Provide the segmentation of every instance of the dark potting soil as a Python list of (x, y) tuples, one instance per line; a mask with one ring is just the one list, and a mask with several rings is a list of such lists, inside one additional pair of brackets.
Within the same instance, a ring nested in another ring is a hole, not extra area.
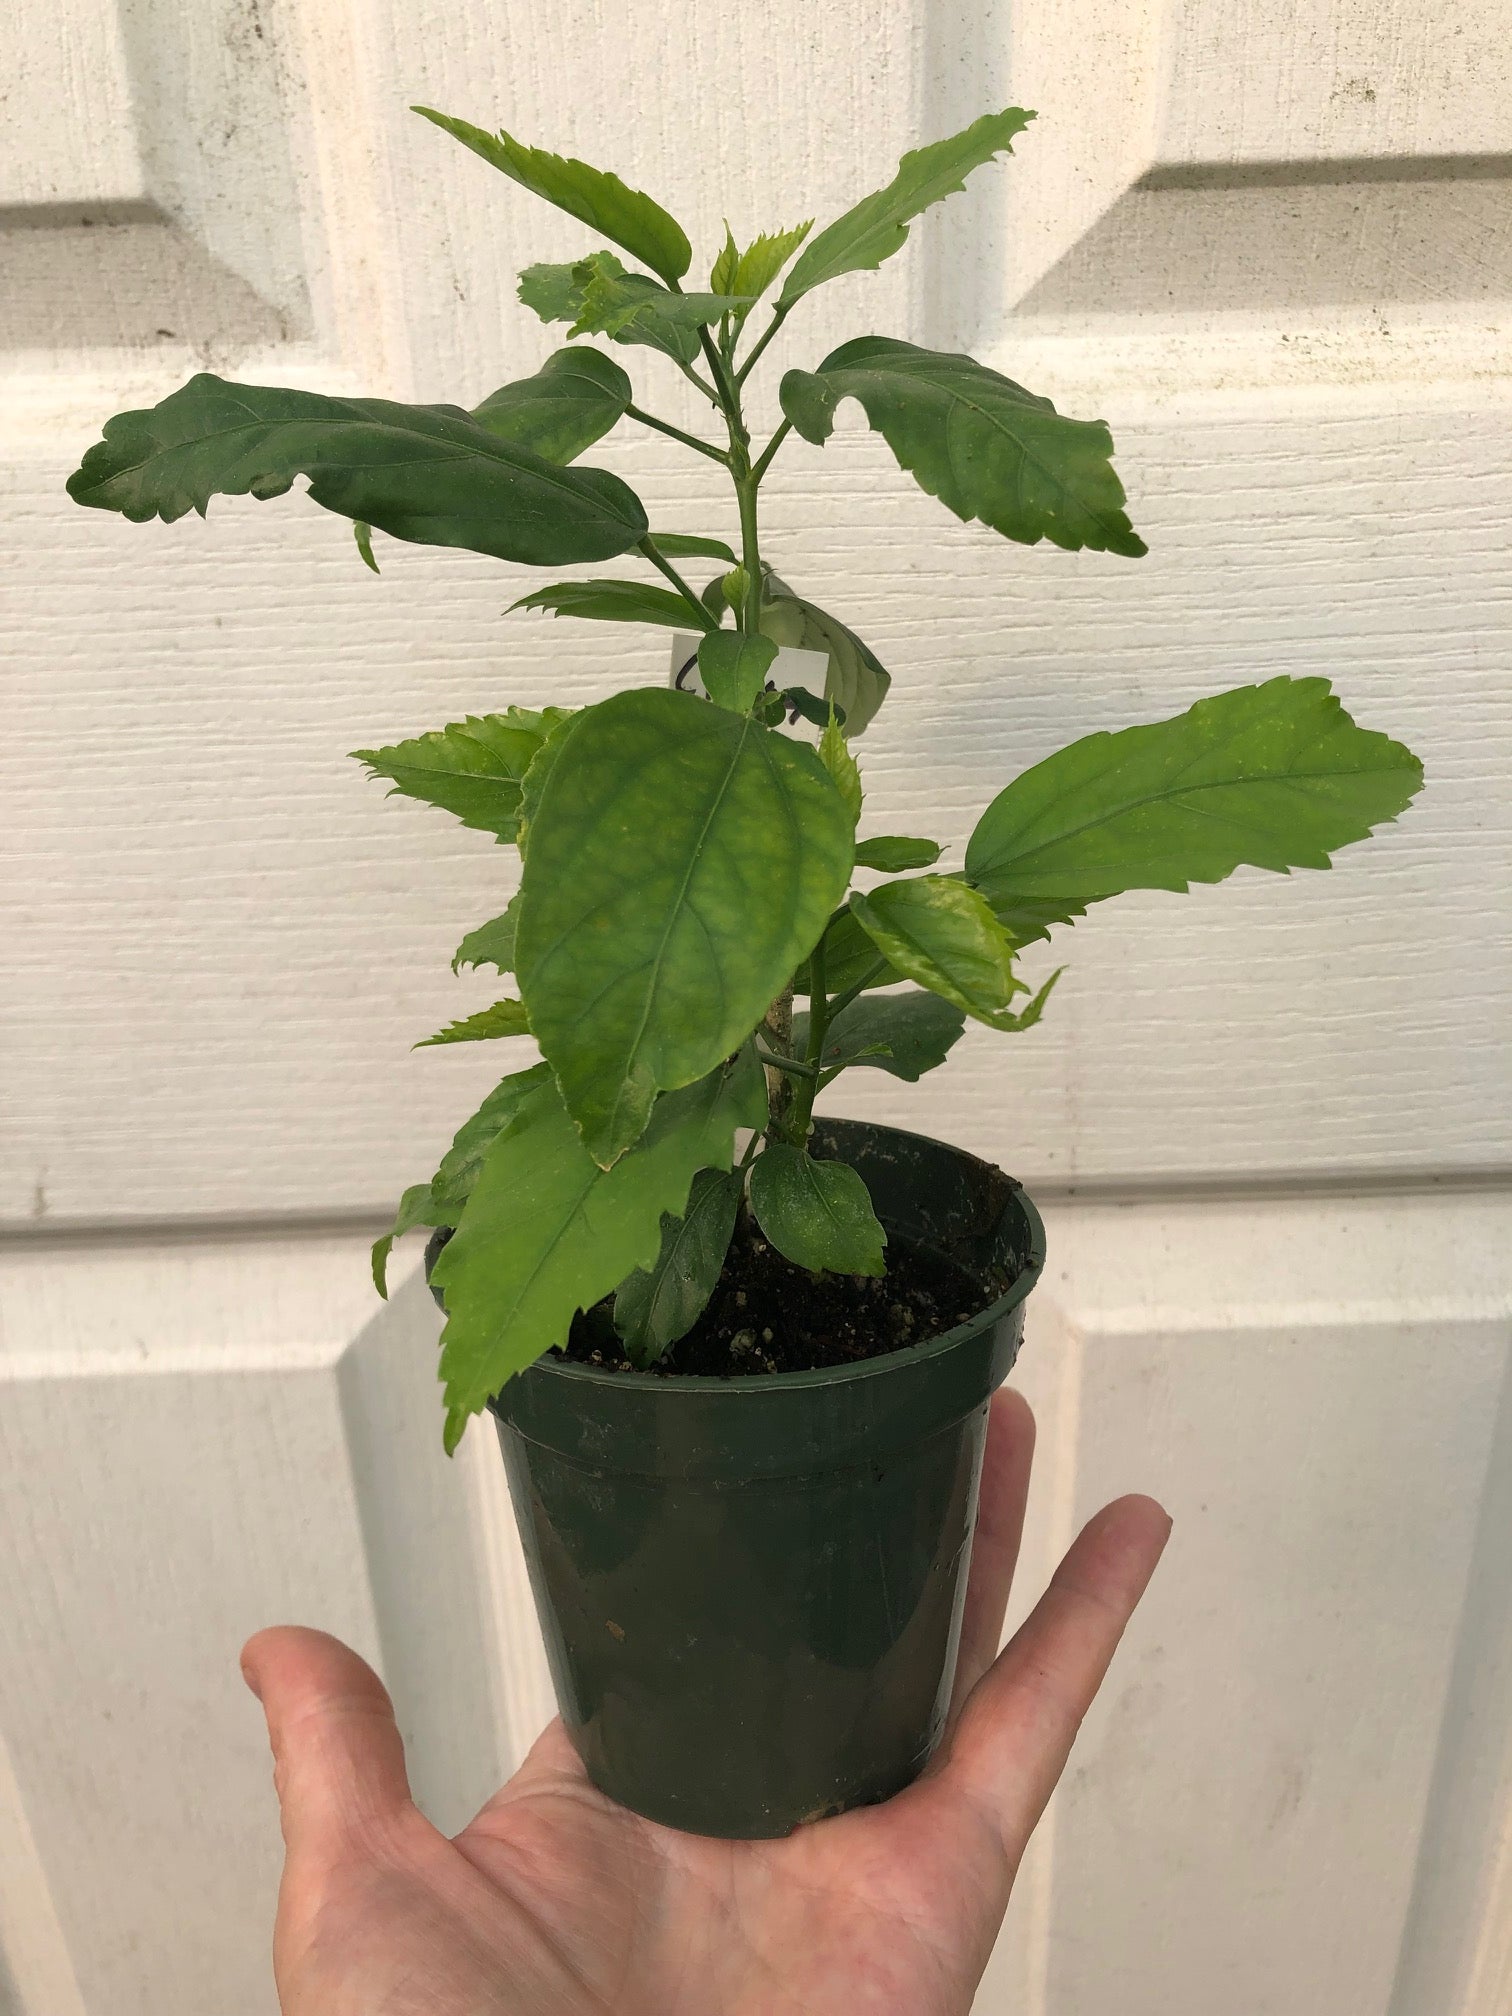
[[(718, 1287), (695, 1326), (650, 1369), (661, 1375), (756, 1376), (845, 1365), (930, 1340), (974, 1316), (1005, 1290), (1008, 1281), (985, 1285), (952, 1262), (895, 1235), (889, 1238), (885, 1276), (814, 1275), (785, 1260), (748, 1222), (737, 1228)], [(562, 1355), (570, 1360), (620, 1371), (634, 1371), (613, 1331), (612, 1296), (577, 1316)]]

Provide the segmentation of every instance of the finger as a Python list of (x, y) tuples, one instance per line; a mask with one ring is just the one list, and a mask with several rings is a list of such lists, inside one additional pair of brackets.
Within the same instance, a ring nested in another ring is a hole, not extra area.
[(1010, 1863), (1016, 1863), (1061, 1774), (1077, 1731), (1104, 1677), (1125, 1628), (1158, 1563), (1170, 1531), (1170, 1518), (1154, 1500), (1138, 1496), (1122, 1498), (1096, 1514), (1073, 1544), (1034, 1611), (978, 1685), (966, 1705), (942, 1777), (980, 1808), (996, 1813)]
[(997, 1653), (1021, 1540), (1035, 1439), (1035, 1419), (1026, 1400), (1019, 1393), (1002, 1388), (990, 1407), (976, 1524), (973, 1539), (951, 1713), (956, 1713)]
[(411, 1807), (402, 1743), (387, 1692), (372, 1669), (351, 1649), (323, 1632), (282, 1626), (257, 1633), (242, 1650), (242, 1670), (249, 1686), (263, 1704), (275, 1761), (275, 1782), (286, 1843), (292, 1853), (306, 1848), (330, 1853)]

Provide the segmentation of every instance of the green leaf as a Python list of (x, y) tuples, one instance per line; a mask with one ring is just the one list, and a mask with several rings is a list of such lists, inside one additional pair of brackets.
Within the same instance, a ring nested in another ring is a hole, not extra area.
[(492, 965), (501, 974), (513, 971), (514, 942), (517, 919), (517, 898), (515, 896), (502, 914), (469, 932), (460, 943), (452, 961), (452, 969), (455, 974), (465, 966)]
[(818, 748), (819, 757), (833, 780), (854, 823), (859, 820), (864, 800), (859, 770), (831, 704)]
[(809, 234), (813, 220), (809, 220), (790, 230), (771, 234), (760, 234), (743, 252), (738, 248), (726, 222), (726, 244), (716, 259), (709, 284), (716, 293), (750, 297), (748, 304), (737, 312), (737, 320), (743, 321), (757, 298), (766, 291), (791, 256)]
[(684, 1213), (693, 1177), (700, 1168), (730, 1169), (736, 1129), (764, 1127), (767, 1113), (763, 1074), (747, 1046), (733, 1064), (659, 1100), (640, 1141), (607, 1172), (592, 1160), (550, 1079), (531, 1090), (488, 1150), (454, 1234), (433, 1270), (448, 1310), (440, 1363), (447, 1407), (446, 1448), (453, 1451), (468, 1418), (519, 1371), (566, 1338), (574, 1314), (613, 1290), (632, 1270), (652, 1267), (659, 1250), (662, 1215)]
[(1014, 944), (979, 891), (951, 877), (933, 875), (882, 884), (868, 894), (853, 893), (849, 904), (859, 923), (894, 968), (993, 1027), (1015, 993), (1026, 991), (1013, 969)]
[(967, 844), (966, 873), (996, 907), (1035, 901), (1076, 908), (1136, 888), (1184, 891), (1193, 883), (1217, 882), (1244, 863), (1282, 873), (1294, 867), (1327, 868), (1330, 854), (1399, 816), (1422, 785), (1422, 764), (1405, 746), (1354, 724), (1323, 678), (1279, 678), (1205, 699), (1172, 719), (1081, 739), (1025, 772), (991, 802)]
[(510, 605), (512, 609), (548, 610), (555, 615), (595, 620), (648, 623), (684, 630), (701, 618), (680, 594), (654, 585), (622, 580), (609, 579), (559, 583), (531, 592)]
[(785, 1143), (769, 1143), (750, 1169), (750, 1204), (761, 1230), (773, 1247), (795, 1264), (811, 1271), (880, 1276), (885, 1273), (886, 1234), (875, 1215), (865, 1182), (856, 1170), (841, 1161), (816, 1160), (804, 1150)]
[(961, 520), (979, 520), (1010, 539), (1032, 544), (1045, 537), (1066, 550), (1105, 550), (1136, 558), (1147, 550), (1122, 508), (1126, 496), (1111, 463), (1112, 441), (1105, 423), (1076, 420), (1058, 413), (1052, 404), (965, 355), (935, 352), (889, 338), (864, 336), (839, 347), (812, 373), (790, 370), (780, 383), (783, 412), (805, 439), (822, 444), (833, 430), (835, 409), (848, 396), (860, 400), (871, 426), (883, 435), (900, 465)]
[(470, 828), (493, 833), (503, 842), (517, 839), (523, 777), (550, 732), (569, 718), (569, 710), (509, 708), (505, 713), (466, 719), (393, 746), (352, 752), (373, 775), (392, 780), (393, 792), (449, 810)]
[[(891, 968), (847, 905), (837, 910), (830, 920), (823, 935), (826, 989), (832, 995), (838, 995), (858, 986), (868, 989), (886, 987), (902, 980), (905, 974)], [(795, 992), (806, 996), (810, 990), (807, 960), (796, 971), (794, 982)]]
[(717, 295), (675, 293), (647, 276), (628, 272), (614, 254), (601, 250), (570, 266), (534, 265), (521, 274), (519, 297), (545, 321), (571, 321), (570, 335), (606, 333), (616, 341), (650, 346), (685, 364), (699, 354), (698, 330), (744, 304), (737, 298)]
[(1000, 900), (992, 902), (993, 912), (1020, 949), (1038, 940), (1048, 940), (1053, 926), (1063, 923), (1072, 923), (1085, 914), (1085, 906), (1066, 901), (1002, 896)]
[(636, 545), (648, 529), (644, 509), (628, 486), (606, 470), (564, 469), (514, 442), (501, 439), (460, 408), (332, 397), (302, 390), (235, 384), (201, 373), (155, 407), (116, 415), (67, 483), (76, 503), (118, 511), (128, 519), (176, 521), (192, 508), (204, 515), (211, 496), (249, 494), (262, 500), (285, 493), (302, 473), (316, 504), (410, 542), (466, 548), (511, 561), (547, 565), (608, 558)]
[(961, 133), (903, 155), (893, 181), (852, 208), (814, 237), (790, 271), (778, 302), (787, 309), (813, 288), (851, 271), (876, 268), (907, 240), (909, 222), (928, 207), (963, 188), (965, 175), (999, 154), (1011, 152), (1011, 144), (1036, 115), (1015, 107), (981, 117)]
[[(894, 994), (864, 994), (845, 1006), (829, 1025), (820, 1062), (822, 1070), (868, 1064), (911, 1083), (942, 1063), (964, 1030), (964, 1012), (954, 1003), (928, 991), (910, 990)], [(792, 1046), (796, 1054), (806, 1054), (810, 1017), (805, 1013), (794, 1016)]]
[(531, 1025), (594, 1159), (608, 1168), (645, 1127), (656, 1094), (697, 1080), (745, 1039), (811, 947), (848, 881), (853, 851), (851, 821), (814, 752), (739, 715), (672, 689), (644, 689), (619, 694), (575, 715), (551, 744), (555, 752), (528, 827), (515, 968)]
[(474, 418), (491, 433), (533, 451), (554, 464), (567, 464), (615, 426), (632, 399), (631, 381), (619, 366), (590, 347), (570, 345), (553, 353), (533, 376), (500, 387), (474, 409)]
[(747, 714), (763, 689), (778, 648), (768, 638), (731, 631), (717, 630), (707, 633), (700, 642), (698, 652), (699, 672), (709, 696), (718, 706), (739, 714)]
[(649, 539), (665, 557), (705, 557), (723, 560), (733, 565), (739, 564), (737, 556), (727, 543), (711, 537), (673, 533), (652, 532)]
[(386, 1269), (394, 1243), (411, 1230), (424, 1226), (454, 1225), (456, 1213), (435, 1200), (431, 1183), (410, 1186), (403, 1193), (392, 1228), (374, 1243), (371, 1254), (373, 1280), (379, 1296), (387, 1300)]
[(360, 519), (353, 522), (353, 533), (359, 554), (367, 567), (375, 574), (379, 574), (380, 570), (373, 554), (370, 526)]
[(518, 1000), (506, 999), (497, 1002), (467, 1017), (452, 1023), (437, 1033), (415, 1044), (413, 1048), (428, 1047), (529, 1034), (529, 1024), (522, 1004)]
[(501, 128), (496, 134), (418, 104), (412, 109), (469, 148), (520, 185), (611, 239), (670, 282), (680, 280), (691, 264), (691, 246), (680, 224), (648, 195), (628, 187), (618, 176), (594, 168), (578, 160), (522, 145)]
[(526, 1101), (541, 1087), (551, 1084), (550, 1067), (543, 1062), (508, 1075), (490, 1092), (476, 1112), (459, 1128), (430, 1185), (438, 1207), (452, 1212), (446, 1222), (454, 1225), (469, 1197), (477, 1177), (495, 1141), (512, 1122)]
[(695, 1175), (684, 1215), (663, 1215), (660, 1249), (650, 1270), (637, 1269), (620, 1284), (614, 1301), (614, 1326), (632, 1362), (643, 1369), (655, 1363), (699, 1318), (719, 1282), (744, 1188), (741, 1173), (704, 1169)]
[(827, 652), (829, 659), (825, 697), (843, 711), (847, 735), (853, 738), (861, 734), (879, 709), (891, 683), (890, 676), (870, 648), (838, 619), (797, 595), (777, 575), (766, 573), (759, 630), (780, 645)]
[(878, 836), (857, 843), (856, 866), (894, 874), (931, 866), (939, 859), (942, 849), (939, 844), (927, 839), (904, 836)]

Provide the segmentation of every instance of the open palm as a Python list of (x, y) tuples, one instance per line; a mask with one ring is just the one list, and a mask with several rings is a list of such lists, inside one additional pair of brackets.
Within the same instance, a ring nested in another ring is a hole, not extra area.
[(260, 1632), (244, 1649), (243, 1668), (267, 1710), (287, 1851), (275, 1936), (275, 1970), (285, 2016), (572, 2016), (586, 2011), (628, 2016), (963, 2016), (986, 1963), (1024, 1847), (1060, 1774), (1076, 1731), (1161, 1553), (1170, 1523), (1152, 1500), (1125, 1497), (1098, 1514), (1075, 1542), (1028, 1622), (994, 1661), (1019, 1542), (1033, 1446), (1033, 1421), (1023, 1400), (1006, 1393), (994, 1401), (952, 1719), (942, 1748), (924, 1778), (886, 1804), (818, 1822), (776, 1842), (726, 1842), (682, 1833), (633, 1816), (590, 1785), (559, 1721), (549, 1727), (515, 1776), (453, 1841), (431, 1826), (410, 1800), (400, 1737), (382, 1684), (354, 1652), (320, 1632), (285, 1628)]

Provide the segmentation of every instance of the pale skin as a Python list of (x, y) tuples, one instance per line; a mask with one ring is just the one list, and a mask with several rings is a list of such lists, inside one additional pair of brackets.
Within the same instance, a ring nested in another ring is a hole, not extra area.
[(559, 1721), (550, 1725), (518, 1772), (454, 1840), (437, 1831), (413, 1805), (390, 1701), (377, 1677), (353, 1651), (318, 1631), (284, 1627), (259, 1632), (243, 1650), (243, 1671), (267, 1714), (287, 1853), (273, 1946), (283, 2016), (822, 2016), (967, 2016), (1028, 1839), (1064, 1767), (1073, 1739), (1163, 1550), (1171, 1522), (1152, 1499), (1126, 1496), (1098, 1512), (1073, 1544), (1030, 1617), (1002, 1653), (997, 1650), (1022, 1528), (1033, 1446), (1033, 1417), (1017, 1394), (994, 1401), (952, 1720), (940, 1752), (922, 1780), (886, 1804), (816, 1823), (781, 1841), (733, 1843), (683, 1834), (632, 1816), (590, 1786)]

